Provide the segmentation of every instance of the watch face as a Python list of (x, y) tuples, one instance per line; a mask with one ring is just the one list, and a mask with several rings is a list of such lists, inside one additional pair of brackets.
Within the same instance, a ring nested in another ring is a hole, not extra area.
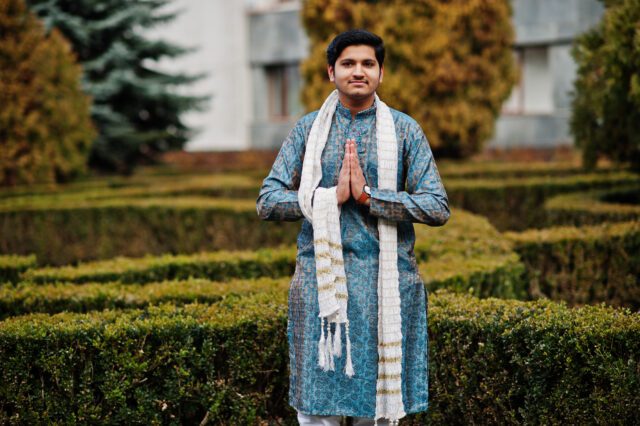
[(365, 185), (364, 188), (364, 192), (368, 195), (369, 195), (370, 197), (371, 193), (370, 187)]

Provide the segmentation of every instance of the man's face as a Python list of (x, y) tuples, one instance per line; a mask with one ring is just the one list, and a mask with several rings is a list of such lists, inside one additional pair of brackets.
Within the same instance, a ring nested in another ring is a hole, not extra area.
[(383, 76), (383, 69), (379, 64), (376, 58), (374, 48), (367, 45), (353, 45), (344, 49), (337, 59), (334, 67), (328, 65), (328, 72), (330, 80), (335, 83), (336, 87), (341, 95), (356, 101), (361, 101), (372, 97), (382, 80)]

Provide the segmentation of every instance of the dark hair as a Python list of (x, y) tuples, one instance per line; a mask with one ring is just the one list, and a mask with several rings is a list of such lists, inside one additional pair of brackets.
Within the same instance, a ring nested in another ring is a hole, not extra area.
[(373, 47), (375, 51), (375, 56), (381, 68), (384, 62), (385, 50), (383, 41), (380, 37), (370, 32), (363, 29), (353, 29), (341, 33), (332, 40), (327, 49), (327, 63), (333, 67), (335, 66), (337, 59), (345, 48), (354, 45), (367, 45)]

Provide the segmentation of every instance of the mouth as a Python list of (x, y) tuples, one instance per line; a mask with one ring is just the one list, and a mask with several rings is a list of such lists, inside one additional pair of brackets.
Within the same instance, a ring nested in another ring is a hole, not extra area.
[(349, 84), (360, 85), (365, 85), (368, 84), (364, 81), (350, 81)]

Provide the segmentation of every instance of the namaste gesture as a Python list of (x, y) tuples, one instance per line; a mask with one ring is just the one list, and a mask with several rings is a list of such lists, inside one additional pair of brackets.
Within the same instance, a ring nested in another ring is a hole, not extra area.
[[(361, 195), (366, 181), (358, 159), (356, 145), (354, 139), (347, 139), (345, 146), (345, 153), (338, 180), (337, 191), (338, 204), (341, 205), (345, 202), (352, 196), (357, 200)], [(364, 203), (367, 205), (371, 204), (369, 199)]]

